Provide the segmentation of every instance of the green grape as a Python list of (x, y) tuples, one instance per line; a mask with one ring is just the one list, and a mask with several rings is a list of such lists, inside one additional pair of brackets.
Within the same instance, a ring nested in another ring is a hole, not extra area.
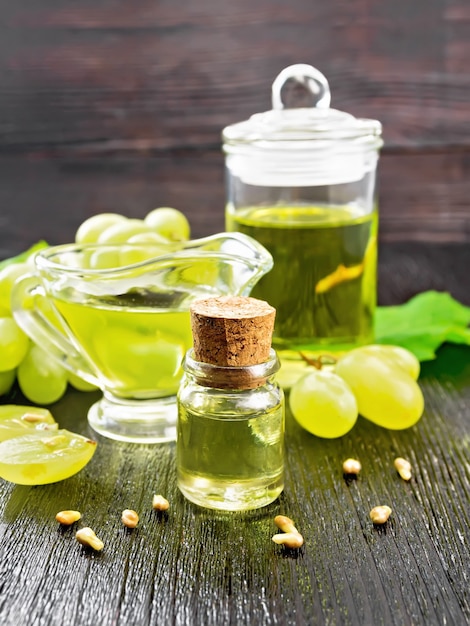
[(365, 354), (375, 355), (379, 358), (387, 360), (396, 365), (402, 370), (410, 375), (415, 380), (419, 379), (420, 369), (420, 362), (414, 354), (400, 346), (381, 344), (373, 344), (356, 348)]
[(356, 398), (360, 415), (366, 418), (380, 426), (391, 429), (404, 429), (412, 426), (421, 418), (424, 408), (424, 399), (418, 383), (394, 361), (379, 351), (369, 351), (362, 348), (357, 348), (342, 356), (338, 361), (335, 367), (335, 372), (349, 384)]
[(67, 377), (68, 375), (68, 381), (71, 386), (80, 391), (88, 392), (93, 391), (99, 388), (95, 385), (68, 371)]
[(167, 253), (170, 251), (168, 246), (169, 240), (156, 232), (149, 231), (135, 234), (128, 239), (127, 244), (131, 244), (122, 247), (120, 254), (120, 261), (122, 265), (129, 265), (148, 260)]
[(306, 361), (302, 360), (296, 360), (287, 358), (282, 360), (282, 365), (276, 377), (278, 384), (285, 390), (289, 389), (303, 376), (308, 372), (310, 372), (310, 368), (308, 369), (308, 365)]
[(0, 477), (14, 483), (24, 485), (40, 485), (52, 483), (68, 478), (81, 470), (92, 458), (96, 449), (96, 442), (77, 434), (64, 430), (59, 430), (51, 433), (43, 432), (37, 432), (9, 439), (0, 443)]
[(110, 226), (101, 233), (98, 239), (98, 244), (117, 244), (126, 243), (130, 237), (141, 233), (148, 232), (152, 229), (142, 220), (138, 219), (127, 219), (126, 219)]
[(115, 224), (126, 220), (125, 216), (115, 213), (102, 213), (93, 216), (84, 221), (77, 230), (75, 238), (76, 243), (82, 244), (95, 243), (97, 242), (99, 237), (106, 229)]
[(33, 345), (19, 366), (17, 372), (18, 383), (23, 394), (32, 402), (39, 404), (50, 404), (57, 401), (64, 395), (67, 385), (67, 372), (58, 362), (53, 359), (41, 348), (37, 345)]
[[(157, 232), (150, 231), (148, 232), (143, 232), (132, 236), (128, 239), (127, 243), (132, 244), (151, 243), (160, 244), (168, 244), (169, 240), (165, 237)], [(161, 248), (164, 249), (164, 246)]]
[(14, 369), (21, 363), (28, 351), (29, 345), (29, 339), (25, 333), (21, 330), (12, 317), (4, 317), (0, 319), (0, 371), (6, 371)]
[(58, 425), (55, 421), (49, 410), (43, 408), (19, 405), (2, 405), (0, 408), (0, 441), (3, 441), (39, 430), (43, 433), (49, 431), (57, 431)]
[(121, 266), (120, 253), (118, 249), (113, 247), (106, 247), (106, 246), (101, 249), (94, 250), (91, 254), (88, 264), (90, 269), (99, 269), (99, 270), (119, 267)]
[(3, 268), (0, 272), (0, 306), (2, 310), (7, 310), (11, 315), (11, 293), (13, 285), (17, 279), (22, 277), (31, 272), (31, 267), (26, 261), (21, 263), (14, 263)]
[(16, 378), (16, 368), (11, 370), (7, 370), (0, 373), (0, 395), (6, 394), (11, 388)]
[[(147, 242), (144, 244), (136, 245), (134, 244), (130, 245), (124, 244), (120, 251), (120, 262), (122, 266), (131, 265), (146, 261), (165, 254), (169, 252), (168, 246), (162, 245), (166, 240), (162, 240), (158, 244), (154, 245)], [(165, 244), (169, 244), (167, 240)]]
[(184, 214), (176, 209), (168, 207), (160, 207), (149, 212), (144, 219), (145, 223), (158, 233), (173, 241), (184, 241), (190, 239), (190, 226), (188, 221)]
[(326, 438), (335, 438), (343, 436), (353, 428), (358, 416), (358, 410), (356, 400), (352, 392), (344, 380), (332, 372), (319, 370), (312, 370), (295, 383), (291, 388), (289, 401), (291, 410), (298, 423), (309, 432), (319, 437)]

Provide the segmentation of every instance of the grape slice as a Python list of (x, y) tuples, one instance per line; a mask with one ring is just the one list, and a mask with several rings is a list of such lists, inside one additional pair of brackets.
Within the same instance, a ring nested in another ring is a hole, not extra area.
[(45, 436), (52, 431), (57, 431), (58, 425), (55, 421), (49, 410), (43, 408), (19, 405), (2, 405), (0, 408), (0, 441), (2, 441), (27, 434), (29, 432), (40, 431)]
[(79, 472), (91, 459), (96, 449), (96, 442), (78, 434), (63, 429), (52, 433), (37, 432), (6, 440), (0, 443), (0, 477), (14, 483), (24, 485), (42, 485), (56, 482), (66, 479)]

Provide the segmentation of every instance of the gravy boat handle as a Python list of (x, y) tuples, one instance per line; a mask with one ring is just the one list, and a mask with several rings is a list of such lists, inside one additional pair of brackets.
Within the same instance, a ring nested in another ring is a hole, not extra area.
[(67, 335), (65, 324), (58, 313), (48, 299), (38, 276), (33, 274), (28, 274), (14, 284), (11, 299), (12, 312), (15, 320), (19, 327), (37, 344), (46, 351), (66, 369), (88, 382), (99, 387), (100, 383), (92, 371), (86, 360), (78, 350)]

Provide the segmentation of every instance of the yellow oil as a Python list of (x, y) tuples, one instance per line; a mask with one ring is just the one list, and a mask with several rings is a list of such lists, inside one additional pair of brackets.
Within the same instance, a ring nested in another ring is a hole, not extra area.
[(106, 302), (99, 303), (75, 302), (56, 298), (53, 302), (64, 320), (76, 342), (91, 364), (92, 368), (107, 390), (122, 398), (156, 398), (176, 394), (182, 374), (181, 361), (186, 351), (192, 344), (189, 315), (189, 311), (167, 310), (152, 306), (151, 296), (147, 301), (144, 294), (138, 301), (127, 303), (118, 296), (106, 298)]
[(242, 232), (254, 238), (269, 250), (274, 260), (274, 267), (254, 288), (251, 295), (269, 302), (277, 311), (273, 345), (283, 356), (306, 349), (316, 352), (343, 350), (371, 341), (373, 334), (373, 318), (376, 300), (377, 240), (377, 211), (365, 215), (352, 206), (332, 206), (290, 206), (251, 207), (227, 211), (227, 229)]
[(284, 453), (283, 449), (284, 409), (281, 403), (267, 410), (260, 409), (257, 414), (243, 415), (243, 411), (233, 411), (233, 402), (221, 394), (214, 414), (214, 395), (207, 403), (206, 410), (198, 411), (184, 403), (179, 404), (177, 443), (177, 474), (179, 490), (191, 501), (205, 507), (224, 510), (247, 510), (262, 507), (275, 500), (282, 491), (284, 486), (283, 473)]

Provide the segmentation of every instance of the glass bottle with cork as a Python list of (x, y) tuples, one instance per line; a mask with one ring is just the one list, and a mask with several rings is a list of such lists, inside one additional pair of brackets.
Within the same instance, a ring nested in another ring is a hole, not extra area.
[(284, 399), (282, 390), (275, 380), (275, 375), (280, 366), (277, 356), (271, 345), (276, 310), (264, 301), (248, 297), (224, 296), (195, 301), (190, 307), (193, 348), (187, 352), (183, 364), (184, 374), (178, 394), (177, 459), (177, 473), (178, 487), (185, 497), (194, 503), (208, 508), (232, 511), (255, 509), (266, 505), (275, 500), (283, 490), (284, 446)]

